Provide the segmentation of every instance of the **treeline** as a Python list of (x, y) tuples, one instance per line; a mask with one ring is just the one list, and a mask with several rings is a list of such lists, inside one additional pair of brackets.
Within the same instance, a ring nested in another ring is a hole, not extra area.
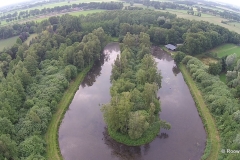
[(131, 4), (132, 6), (135, 2), (136, 3), (142, 4), (148, 7), (151, 6), (155, 8), (156, 9), (160, 9), (165, 10), (166, 8), (173, 9), (178, 9), (187, 10), (191, 8), (183, 5), (180, 5), (176, 3), (168, 2), (153, 1), (147, 0), (123, 0), (126, 2)]
[(170, 124), (160, 121), (159, 118), (160, 104), (157, 98), (157, 92), (161, 85), (161, 80), (162, 78), (160, 73), (157, 69), (157, 65), (151, 54), (150, 46), (151, 48), (150, 38), (148, 34), (142, 32), (138, 35), (132, 35), (128, 33), (125, 36), (121, 45), (121, 56), (118, 55), (114, 63), (111, 76), (112, 86), (110, 90), (111, 92), (111, 102), (103, 106), (102, 109), (104, 115), (104, 119), (108, 127), (108, 132), (112, 138), (119, 142), (133, 146), (145, 144), (153, 140), (159, 132), (160, 126), (166, 129), (170, 129)]
[(68, 86), (70, 81), (76, 77), (79, 71), (80, 71), (87, 67), (100, 58), (101, 53), (108, 40), (108, 37), (101, 27), (89, 33), (78, 32), (73, 30), (65, 35), (61, 35), (62, 32), (54, 33), (46, 30), (39, 35), (37, 39), (35, 39), (29, 47), (25, 44), (16, 44), (17, 47), (14, 54), (4, 53), (0, 53), (0, 125), (0, 159), (12, 159), (16, 160), (21, 159), (29, 160), (38, 159), (45, 159), (46, 151), (46, 143), (44, 138), (48, 125), (53, 113), (55, 112), (58, 102), (61, 100), (63, 93)]
[[(228, 148), (232, 150), (240, 150), (240, 136), (239, 132), (240, 128), (240, 109), (239, 100), (235, 98), (233, 94), (226, 84), (223, 83), (219, 78), (208, 73), (209, 70), (207, 66), (202, 63), (201, 61), (196, 58), (190, 56), (186, 56), (182, 61), (182, 62), (187, 68), (192, 77), (197, 84), (202, 93), (204, 99), (207, 105), (215, 120), (220, 134), (221, 144), (221, 148)], [(219, 154), (219, 159), (230, 159), (234, 160), (239, 158), (238, 154)], [(232, 60), (232, 56), (226, 60)], [(228, 66), (230, 64), (227, 62)]]
[(33, 21), (29, 21), (31, 22), (28, 22), (20, 24), (14, 24), (10, 26), (8, 26), (0, 27), (0, 40), (2, 39), (6, 39), (14, 36), (18, 36), (23, 33), (25, 32), (29, 32), (27, 33), (31, 34), (36, 32), (36, 29), (38, 25)]
[(98, 9), (113, 10), (122, 9), (123, 7), (123, 3), (121, 2), (92, 2), (88, 3), (83, 3), (68, 5), (60, 6), (56, 6), (52, 8), (35, 9), (23, 11), (11, 13), (5, 14), (7, 15), (3, 14), (4, 15), (0, 16), (0, 20), (6, 20), (6, 22), (14, 21), (15, 20), (27, 18), (33, 16), (48, 14), (55, 12), (70, 11), (80, 10), (87, 9)]
[[(82, 29), (86, 32), (90, 32), (94, 29), (101, 27), (103, 28), (105, 32), (115, 37), (120, 37), (120, 41), (127, 32), (134, 34), (138, 34), (141, 32), (145, 32), (149, 34), (150, 38), (153, 43), (158, 44), (164, 45), (170, 43), (175, 44), (184, 44), (178, 48), (179, 50), (188, 53), (192, 55), (201, 53), (207, 50), (222, 44), (225, 43), (231, 43), (240, 44), (240, 35), (225, 28), (208, 22), (200, 21), (193, 21), (180, 18), (176, 18), (176, 15), (168, 13), (158, 12), (147, 10), (135, 11), (119, 10), (117, 11), (107, 11), (102, 13), (98, 13), (85, 16), (82, 15), (78, 17), (70, 18), (68, 23), (64, 23), (65, 31), (69, 29), (78, 28), (78, 24), (82, 21)], [(44, 28), (49, 25), (49, 22), (53, 25), (53, 31), (55, 32), (57, 28), (62, 27), (58, 25), (62, 19), (58, 16), (54, 16), (49, 18), (49, 20), (42, 21), (36, 28), (37, 29), (36, 32), (40, 32)], [(2, 36), (8, 35), (8, 37), (14, 34), (14, 30), (9, 27), (0, 27), (0, 38), (4, 38)], [(6, 35), (2, 33), (2, 28), (9, 31)], [(30, 27), (31, 29), (35, 28), (35, 27)], [(124, 26), (123, 23), (127, 23)], [(120, 32), (124, 31), (124, 33)]]
[[(225, 60), (226, 66), (226, 77), (227, 85), (234, 91), (235, 95), (236, 98), (240, 98), (240, 73), (239, 75), (240, 69), (240, 60), (235, 53), (234, 54), (227, 56)], [(240, 117), (240, 114), (239, 115)]]
[(238, 21), (239, 23), (240, 19), (240, 15), (236, 13), (229, 11), (223, 10), (225, 11), (220, 11), (216, 9), (204, 8), (205, 7), (194, 6), (196, 7), (198, 12), (206, 13), (207, 14), (211, 14), (215, 16), (219, 16), (226, 19)]
[[(184, 44), (178, 47), (179, 50), (188, 53), (192, 55), (201, 53), (212, 48), (225, 43), (229, 43), (240, 44), (240, 35), (223, 27), (208, 22), (200, 21), (193, 21), (175, 17), (177, 16), (169, 13), (157, 12), (147, 10), (143, 10), (139, 11), (118, 11), (104, 12), (100, 14), (94, 14), (90, 16), (81, 16), (81, 21), (84, 22), (83, 25), (84, 30), (88, 30), (90, 31), (95, 28), (102, 26), (104, 30), (112, 36), (118, 36), (122, 39), (121, 37), (128, 32), (135, 34), (139, 34), (141, 32), (147, 32), (150, 36), (151, 42), (158, 44), (164, 45), (169, 43), (176, 44)], [(124, 31), (123, 35), (120, 34)], [(119, 31), (119, 25), (121, 29)]]

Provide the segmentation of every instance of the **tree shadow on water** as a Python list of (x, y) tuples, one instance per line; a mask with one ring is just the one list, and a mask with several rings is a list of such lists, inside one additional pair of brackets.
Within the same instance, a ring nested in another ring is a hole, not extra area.
[(176, 66), (175, 65), (172, 69), (173, 72), (175, 76), (178, 76), (176, 75), (180, 73), (180, 72), (179, 68)]
[(117, 43), (112, 43), (111, 45), (111, 43), (107, 45), (104, 50), (100, 56), (100, 59), (95, 61), (94, 65), (93, 66), (89, 72), (87, 74), (83, 80), (81, 84), (81, 85), (83, 88), (87, 86), (92, 86), (96, 80), (98, 76), (99, 77), (101, 75), (102, 67), (104, 63), (109, 61), (110, 59), (110, 55), (114, 50), (115, 52), (119, 51), (119, 47)]
[(141, 160), (143, 159), (142, 155), (142, 151), (144, 155), (146, 155), (150, 148), (150, 145), (148, 144), (141, 146), (129, 146), (119, 143), (112, 139), (109, 135), (106, 126), (103, 133), (103, 137), (104, 142), (111, 150), (111, 152), (112, 156), (116, 158), (116, 157), (122, 160)]

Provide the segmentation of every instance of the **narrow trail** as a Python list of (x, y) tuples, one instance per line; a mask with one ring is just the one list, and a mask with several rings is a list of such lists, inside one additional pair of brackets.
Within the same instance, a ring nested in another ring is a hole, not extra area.
[(75, 94), (78, 89), (80, 84), (84, 78), (85, 76), (92, 67), (92, 65), (90, 65), (90, 66), (86, 68), (80, 73), (78, 75), (75, 80), (71, 82), (68, 88), (64, 93), (62, 98), (57, 107), (57, 110), (53, 115), (46, 134), (45, 137), (47, 144), (47, 159), (50, 160), (63, 160), (60, 149), (59, 148), (58, 137), (58, 133), (59, 127), (65, 114), (65, 113), (69, 106)]
[(211, 150), (207, 160), (217, 160), (218, 158), (219, 153), (220, 149), (220, 140), (218, 131), (216, 126), (215, 121), (212, 116), (210, 112), (205, 103), (201, 93), (198, 89), (195, 83), (186, 69), (184, 65), (180, 64), (180, 69), (189, 88), (193, 97), (194, 97), (196, 103), (200, 104), (198, 110), (201, 110), (198, 112), (202, 113), (203, 119), (205, 119), (206, 125), (208, 132), (208, 140), (212, 141), (211, 142)]

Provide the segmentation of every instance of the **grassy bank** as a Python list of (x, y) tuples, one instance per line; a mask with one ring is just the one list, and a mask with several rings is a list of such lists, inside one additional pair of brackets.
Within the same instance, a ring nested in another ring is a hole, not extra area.
[(201, 117), (205, 127), (206, 131), (208, 135), (207, 142), (204, 154), (202, 157), (202, 159), (213, 160), (217, 160), (218, 158), (218, 154), (220, 150), (220, 142), (218, 130), (217, 130), (215, 122), (213, 118), (204, 101), (200, 91), (198, 89), (195, 83), (188, 72), (183, 64), (180, 64), (179, 67), (188, 86), (196, 104), (199, 114)]
[(123, 134), (114, 131), (109, 128), (108, 127), (108, 132), (111, 138), (112, 138), (117, 141), (117, 142), (122, 143), (129, 146), (138, 146), (142, 145), (147, 144), (153, 141), (156, 137), (160, 131), (160, 123), (158, 115), (157, 115), (156, 119), (159, 121), (157, 121), (147, 129), (141, 137), (137, 139), (131, 139), (128, 134)]
[(79, 73), (75, 80), (71, 82), (67, 90), (64, 92), (63, 97), (59, 103), (57, 107), (57, 110), (53, 115), (46, 134), (45, 137), (47, 144), (47, 159), (50, 160), (61, 160), (63, 159), (59, 148), (58, 139), (58, 130), (65, 113), (67, 110), (75, 94), (75, 93), (78, 89), (80, 84), (85, 76), (91, 68), (93, 64), (92, 64), (81, 72), (82, 73)]

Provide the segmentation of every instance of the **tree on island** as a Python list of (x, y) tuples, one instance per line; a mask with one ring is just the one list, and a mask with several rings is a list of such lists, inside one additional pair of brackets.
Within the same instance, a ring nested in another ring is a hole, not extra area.
[(170, 129), (170, 124), (160, 120), (159, 117), (160, 107), (160, 103), (157, 97), (157, 92), (161, 85), (161, 73), (157, 69), (157, 65), (151, 54), (150, 48), (151, 44), (149, 35), (142, 32), (138, 35), (134, 35), (127, 33), (123, 40), (123, 44), (121, 44), (121, 49), (122, 53), (119, 59), (119, 55), (114, 63), (111, 76), (112, 86), (110, 90), (112, 98), (110, 103), (103, 105), (102, 110), (104, 114), (104, 119), (107, 124), (110, 136), (117, 141), (132, 146), (142, 145), (153, 140), (159, 132), (160, 126), (166, 129)]

